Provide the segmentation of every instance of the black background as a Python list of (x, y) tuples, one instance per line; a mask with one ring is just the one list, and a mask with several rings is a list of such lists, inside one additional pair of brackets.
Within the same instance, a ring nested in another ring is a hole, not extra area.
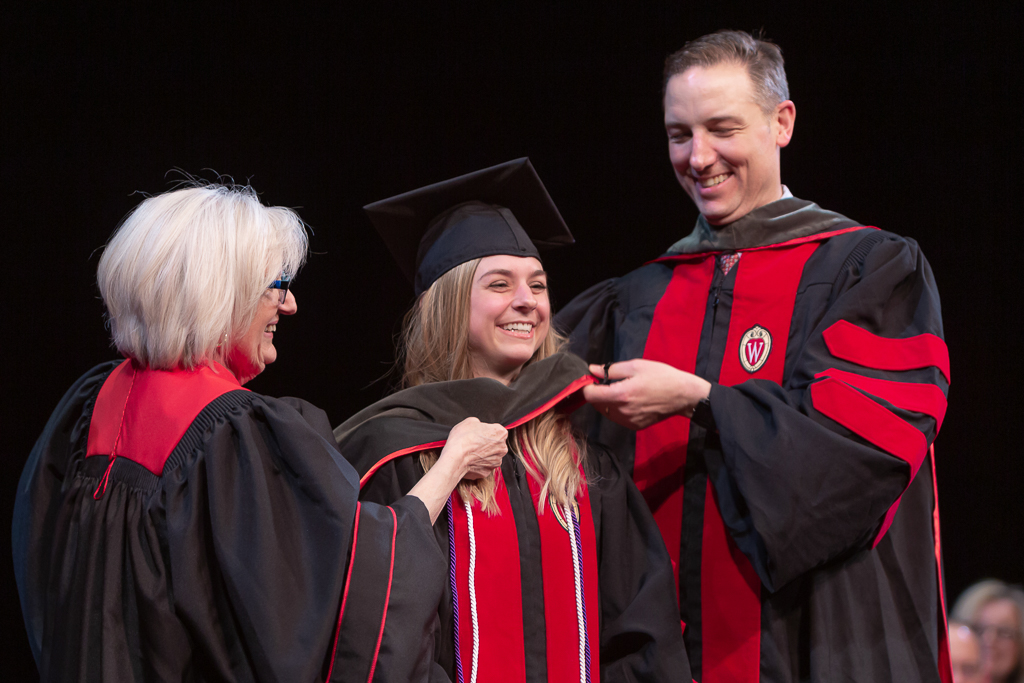
[(655, 256), (690, 230), (697, 213), (672, 176), (661, 122), (660, 75), (663, 58), (687, 40), (719, 28), (763, 29), (784, 48), (791, 91), (798, 113), (794, 142), (783, 152), (783, 180), (797, 196), (918, 240), (931, 261), (940, 288), (953, 377), (947, 420), (936, 444), (947, 585), (952, 596), (983, 575), (1022, 580), (1020, 401), (1024, 339), (1020, 300), (1022, 160), (1022, 22), (992, 5), (867, 6), (862, 3), (567, 3), (383, 2), (265, 10), (246, 4), (139, 4), (116, 11), (25, 2), (5, 9), (2, 72), (2, 212), (6, 245), (4, 358), (0, 538), (5, 677), (29, 680), (34, 672), (21, 621), (9, 554), (10, 511), (21, 466), (50, 411), (74, 379), (97, 362), (112, 358), (95, 285), (96, 250), (141, 195), (168, 189), (168, 169), (213, 170), (253, 184), (267, 203), (296, 207), (314, 231), (311, 261), (295, 284), (300, 315), (282, 321), (276, 339), (280, 361), (248, 386), (269, 395), (298, 395), (325, 409), (334, 424), (384, 394), (397, 320), (411, 301), (411, 290), (359, 209), (364, 203), (519, 156), (530, 156), (579, 243), (547, 260), (556, 306), (600, 279), (621, 274)]

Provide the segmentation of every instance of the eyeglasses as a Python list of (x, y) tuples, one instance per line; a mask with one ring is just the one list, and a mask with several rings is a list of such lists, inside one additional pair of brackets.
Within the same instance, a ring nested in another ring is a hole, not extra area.
[(980, 662), (962, 662), (952, 661), (951, 666), (954, 676), (954, 680), (958, 681), (962, 679), (969, 679), (980, 674), (982, 670)]
[(271, 290), (275, 289), (278, 290), (279, 301), (279, 305), (283, 305), (286, 300), (291, 281), (291, 275), (284, 273), (282, 273), (279, 279), (272, 282), (267, 289)]
[(994, 625), (984, 625), (976, 624), (971, 626), (972, 629), (980, 639), (984, 639), (989, 633), (994, 640), (1013, 640), (1018, 637), (1018, 633), (1017, 629), (1011, 627)]

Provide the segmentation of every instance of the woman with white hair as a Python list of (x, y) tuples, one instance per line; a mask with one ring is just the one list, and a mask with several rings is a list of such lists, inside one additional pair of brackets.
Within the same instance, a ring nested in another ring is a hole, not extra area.
[(504, 452), (504, 428), (468, 421), (453, 428), (436, 475), (387, 507), (357, 501), (357, 476), (335, 447), (325, 413), (300, 400), (263, 397), (242, 387), (278, 357), (273, 341), (280, 321), (298, 310), (289, 282), (306, 258), (307, 236), (301, 220), (290, 209), (263, 206), (252, 188), (198, 183), (144, 200), (113, 234), (99, 262), (98, 281), (116, 347), (127, 360), (101, 364), (84, 375), (68, 390), (33, 449), (19, 484), (13, 532), (16, 575), (31, 646), (43, 681), (216, 680), (304, 681), (327, 680), (426, 680), (431, 653), (419, 650), (419, 634), (432, 624), (445, 568), (430, 528), (456, 482), (490, 473)]
[(1024, 683), (1024, 591), (1020, 586), (1010, 585), (996, 579), (984, 579), (967, 588), (956, 601), (952, 613), (953, 618), (970, 625), (981, 641), (984, 663), (992, 683)]
[(571, 236), (528, 160), (520, 159), (407, 193), (366, 207), (380, 232), (415, 285), (418, 298), (405, 320), (403, 341), (404, 389), (363, 410), (335, 429), (341, 449), (361, 473), (361, 499), (386, 504), (416, 487), (438, 466), (437, 454), (450, 427), (469, 416), (508, 427), (509, 454), (489, 477), (460, 483), (435, 527), (436, 542), (448, 558), (449, 580), (435, 629), (423, 633), (424, 644), (435, 648), (435, 680), (468, 683), (690, 681), (669, 557), (655, 522), (635, 486), (602, 446), (584, 443), (568, 421), (572, 406), (579, 404), (581, 388), (596, 381), (581, 358), (560, 352), (564, 341), (551, 327), (551, 308), (539, 248), (571, 242)]

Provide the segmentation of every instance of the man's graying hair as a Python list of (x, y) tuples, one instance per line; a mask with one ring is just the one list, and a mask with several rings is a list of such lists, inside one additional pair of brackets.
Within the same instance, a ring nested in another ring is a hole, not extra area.
[(789, 92), (781, 49), (778, 45), (743, 31), (721, 30), (688, 42), (679, 50), (673, 53), (666, 59), (663, 82), (663, 99), (669, 79), (695, 66), (707, 68), (724, 63), (740, 64), (746, 68), (753, 84), (757, 103), (765, 114), (769, 115), (779, 103), (789, 99)]

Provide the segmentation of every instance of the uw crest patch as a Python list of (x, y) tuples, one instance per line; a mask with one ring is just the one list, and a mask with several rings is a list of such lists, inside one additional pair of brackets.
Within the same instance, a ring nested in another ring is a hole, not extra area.
[(764, 365), (770, 353), (772, 345), (772, 339), (768, 330), (756, 324), (744, 333), (739, 343), (739, 354), (742, 367), (749, 373), (755, 373)]

